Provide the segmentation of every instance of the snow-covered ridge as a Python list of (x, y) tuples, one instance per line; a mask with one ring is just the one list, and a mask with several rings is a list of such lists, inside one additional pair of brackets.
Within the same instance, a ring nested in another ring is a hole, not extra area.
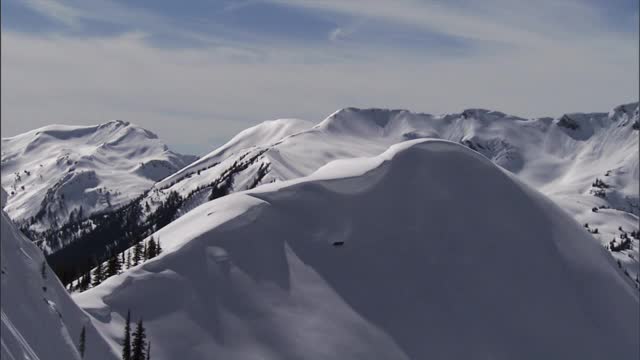
[(227, 359), (267, 358), (272, 359), (375, 359), (468, 358), (537, 359), (544, 357), (594, 359), (637, 359), (639, 296), (631, 281), (586, 230), (553, 203), (477, 153), (452, 142), (418, 139), (393, 145), (376, 156), (332, 161), (307, 177), (265, 185), (251, 191), (233, 194), (201, 205), (155, 234), (163, 242), (163, 254), (74, 297), (115, 344), (128, 308), (136, 309), (144, 318), (156, 359), (199, 359), (212, 356)]
[[(80, 334), (84, 325), (86, 334), (86, 344), (85, 359), (98, 360), (113, 360), (118, 359), (97, 331), (88, 316), (75, 304), (50, 268), (46, 265), (44, 257), (40, 250), (17, 229), (2, 209), (1, 220), (0, 254), (1, 258), (0, 290), (1, 302), (1, 358), (8, 360), (28, 359), (32, 360), (59, 359), (75, 360), (81, 358), (78, 351)], [(6, 192), (2, 188), (2, 205), (4, 208)]]
[[(468, 109), (455, 114), (434, 115), (403, 110), (346, 108), (337, 111), (315, 126), (296, 122), (291, 131), (283, 133), (281, 138), (262, 135), (276, 133), (287, 120), (276, 123), (267, 122), (243, 131), (222, 147), (156, 185), (144, 201), (152, 205), (160, 202), (173, 190), (187, 198), (182, 214), (208, 200), (213, 188), (224, 176), (228, 181), (228, 192), (241, 191), (257, 185), (307, 176), (333, 160), (380, 154), (393, 144), (413, 139), (438, 138), (460, 143), (480, 153), (495, 163), (517, 175), (520, 179), (549, 196), (583, 224), (588, 224), (604, 244), (637, 229), (640, 201), (638, 193), (638, 102), (618, 106), (608, 113), (570, 113), (556, 117), (525, 119), (500, 112), (482, 109)], [(638, 273), (639, 242), (634, 239), (630, 249), (614, 254), (634, 276)], [(606, 190), (593, 187), (598, 178), (606, 183)]]
[(150, 188), (153, 184), (189, 164), (196, 157), (181, 155), (173, 152), (153, 133), (128, 122), (116, 120), (101, 125), (87, 126), (50, 125), (12, 137), (2, 139), (2, 185), (10, 193), (6, 210), (13, 220), (31, 222), (34, 229), (40, 230), (62, 225), (71, 217), (85, 217), (97, 212), (115, 208), (130, 201)]
[(307, 129), (312, 126), (312, 123), (304, 120), (294, 119), (278, 119), (264, 122), (240, 132), (229, 141), (222, 146), (191, 164), (187, 167), (169, 176), (156, 184), (156, 187), (163, 188), (180, 181), (196, 172), (208, 169), (216, 165), (236, 153), (254, 147), (262, 147), (271, 145), (288, 136)]

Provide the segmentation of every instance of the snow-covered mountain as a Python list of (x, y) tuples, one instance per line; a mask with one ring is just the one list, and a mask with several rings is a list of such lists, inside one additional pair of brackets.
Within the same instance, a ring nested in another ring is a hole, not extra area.
[[(639, 295), (633, 283), (587, 230), (547, 198), (474, 151), (453, 142), (419, 139), (396, 144), (376, 156), (332, 161), (309, 176), (263, 186), (254, 190), (233, 194), (203, 204), (157, 232), (165, 251), (160, 255), (74, 297), (117, 350), (125, 315), (130, 308), (144, 318), (156, 360), (217, 358), (238, 359), (638, 359)], [(388, 112), (382, 112), (381, 122), (340, 121), (355, 110), (337, 114), (311, 130), (289, 136), (263, 153), (260, 161), (271, 161), (270, 175), (274, 179), (285, 174), (303, 174), (335, 152), (370, 153), (372, 148), (381, 148)], [(497, 116), (497, 122), (523, 122), (522, 133), (513, 133), (516, 140), (543, 126), (551, 136), (563, 136), (553, 120), (525, 121), (483, 112), (483, 116)], [(433, 121), (444, 124), (440, 137), (476, 123), (463, 118)], [(488, 149), (491, 123), (484, 133), (459, 133), (467, 140)], [(340, 134), (320, 153), (313, 133), (328, 134), (342, 127)], [(520, 164), (520, 172), (531, 170), (529, 154), (517, 148), (522, 160), (510, 154), (511, 164)], [(368, 133), (369, 137), (351, 135), (346, 128)], [(310, 161), (297, 163), (295, 150)], [(537, 161), (557, 161), (562, 168), (562, 157)], [(412, 116), (397, 123), (411, 123)], [(404, 137), (402, 130), (390, 136)]]
[[(78, 350), (81, 332), (84, 325), (86, 338), (84, 359), (99, 360), (116, 360), (116, 356), (93, 325), (90, 318), (76, 305), (50, 268), (46, 264), (43, 255), (38, 248), (17, 229), (3, 209), (1, 216), (0, 254), (1, 258), (0, 290), (1, 302), (1, 348), (0, 352), (2, 360), (31, 360), (64, 359), (72, 360), (81, 358)], [(2, 188), (2, 206), (5, 206), (6, 194)]]
[(129, 202), (149, 189), (153, 184), (194, 161), (197, 157), (181, 155), (173, 152), (153, 133), (127, 122), (118, 120), (95, 126), (79, 126), (51, 125), (9, 138), (2, 138), (2, 185), (9, 193), (6, 211), (15, 222), (31, 224), (33, 230), (43, 230), (62, 225), (70, 219), (83, 218), (97, 212), (113, 209)]
[[(393, 144), (417, 138), (438, 138), (460, 143), (480, 153), (495, 163), (515, 174), (523, 181), (547, 195), (584, 225), (607, 246), (615, 237), (617, 247), (627, 238), (631, 239), (628, 247), (619, 248), (614, 254), (634, 277), (638, 274), (638, 240), (627, 235), (638, 230), (638, 218), (640, 214), (638, 158), (639, 103), (620, 105), (608, 113), (572, 113), (553, 118), (523, 119), (495, 111), (471, 109), (456, 114), (438, 115), (412, 113), (404, 110), (366, 109), (350, 108), (339, 110), (315, 126), (299, 120), (282, 120), (266, 122), (242, 132), (224, 146), (156, 184), (143, 201), (155, 207), (174, 190), (186, 199), (182, 209), (184, 213), (216, 196), (252, 188), (260, 184), (297, 178), (308, 175), (332, 160), (380, 154)], [(213, 188), (223, 188), (216, 191), (212, 197)]]

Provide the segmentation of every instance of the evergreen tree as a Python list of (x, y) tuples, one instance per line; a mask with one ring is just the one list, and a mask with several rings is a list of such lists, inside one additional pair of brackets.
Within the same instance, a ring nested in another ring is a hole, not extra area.
[(224, 196), (228, 194), (228, 190), (226, 184), (227, 183), (223, 183), (218, 185), (214, 185), (208, 199), (213, 200)]
[(79, 351), (82, 359), (84, 357), (86, 345), (86, 331), (85, 326), (83, 326), (80, 334), (79, 345)]
[(182, 204), (183, 200), (181, 196), (175, 191), (171, 191), (168, 195), (165, 201), (157, 208), (152, 217), (156, 221), (151, 221), (156, 224), (156, 229), (159, 229), (170, 223), (173, 219), (179, 208)]
[(128, 251), (127, 254), (126, 267), (128, 270), (131, 266), (131, 251)]
[(137, 242), (134, 246), (133, 252), (134, 250), (132, 261), (133, 259), (133, 265), (135, 266), (139, 264), (143, 257), (143, 246), (141, 242)]
[(100, 284), (103, 281), (104, 273), (102, 262), (98, 261), (98, 262), (94, 271), (93, 277), (92, 286), (96, 286)]
[(146, 358), (146, 360), (150, 360), (151, 347), (150, 342), (149, 340), (147, 343)]
[(107, 265), (106, 274), (105, 278), (107, 278), (118, 274), (120, 266), (117, 255), (113, 254), (109, 259)]
[(79, 280), (78, 284), (78, 288), (81, 292), (82, 291), (86, 290), (89, 286), (91, 282), (91, 274), (90, 270), (82, 276)]
[(161, 254), (163, 250), (161, 246), (160, 239), (159, 237), (157, 240), (156, 250), (156, 254), (159, 255)]
[(122, 252), (121, 254), (120, 265), (120, 269), (118, 270), (123, 270), (121, 269), (125, 268), (126, 264), (125, 256), (125, 252)]
[(131, 353), (131, 339), (130, 316), (130, 312), (128, 309), (125, 327), (125, 331), (123, 343), (122, 358), (122, 360), (132, 360)]
[(92, 274), (90, 270), (86, 273), (85, 288), (85, 290), (89, 288), (90, 284), (91, 284), (93, 279), (92, 278)]
[(133, 335), (132, 348), (132, 355), (131, 360), (145, 360), (146, 337), (145, 330), (143, 325), (143, 321), (144, 320), (140, 319), (137, 324), (136, 330)]
[(148, 243), (147, 250), (147, 255), (149, 259), (153, 258), (153, 257), (157, 256), (157, 248), (156, 243), (153, 237), (152, 235)]
[(147, 242), (144, 242), (143, 258), (144, 260), (145, 261), (149, 259), (148, 253), (148, 249)]

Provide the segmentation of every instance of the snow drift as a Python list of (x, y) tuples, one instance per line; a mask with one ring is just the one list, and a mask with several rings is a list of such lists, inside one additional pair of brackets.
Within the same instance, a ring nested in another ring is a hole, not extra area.
[[(619, 106), (608, 113), (572, 113), (553, 118), (525, 119), (490, 110), (468, 109), (460, 113), (441, 115), (414, 113), (404, 110), (346, 108), (337, 111), (315, 126), (296, 120), (286, 119), (264, 123), (244, 131), (222, 147), (155, 185), (144, 201), (157, 205), (173, 190), (187, 198), (182, 210), (182, 214), (209, 200), (213, 184), (224, 177), (229, 179), (229, 192), (244, 191), (256, 185), (305, 177), (333, 160), (378, 155), (394, 144), (413, 139), (438, 138), (460, 143), (484, 156), (549, 197), (582, 224), (588, 223), (591, 231), (599, 230), (595, 236), (606, 246), (615, 236), (619, 244), (623, 234), (638, 230), (638, 218), (640, 214), (638, 144), (639, 107), (638, 102)], [(640, 242), (633, 238), (629, 249), (613, 253), (634, 279), (638, 275)], [(605, 183), (601, 188), (593, 186), (598, 179)]]
[(256, 190), (229, 195), (200, 206), (156, 233), (165, 248), (163, 254), (74, 297), (117, 351), (127, 309), (145, 320), (155, 359), (430, 359), (605, 359), (638, 359), (638, 293), (600, 244), (559, 207), (477, 153), (454, 143), (437, 140), (414, 140), (395, 145), (376, 157), (333, 161), (308, 177), (262, 186)]
[[(1, 359), (6, 360), (14, 360), (81, 359), (77, 348), (82, 327), (86, 328), (86, 346), (85, 359), (116, 359), (115, 354), (111, 353), (107, 344), (93, 326), (89, 318), (73, 301), (62, 286), (53, 272), (44, 262), (44, 257), (38, 248), (18, 231), (3, 209), (2, 214), (0, 245), (1, 249), (1, 341)], [(2, 207), (5, 203), (6, 193), (2, 188)]]

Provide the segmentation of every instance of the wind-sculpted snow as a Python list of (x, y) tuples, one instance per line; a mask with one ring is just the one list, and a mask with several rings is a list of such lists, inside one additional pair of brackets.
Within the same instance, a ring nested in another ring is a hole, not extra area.
[[(1, 216), (1, 273), (0, 277), (1, 315), (1, 348), (0, 352), (2, 360), (38, 360), (61, 359), (68, 360), (81, 359), (77, 348), (82, 327), (86, 328), (86, 346), (85, 359), (102, 360), (114, 360), (118, 357), (112, 352), (105, 341), (92, 324), (90, 319), (73, 301), (62, 286), (53, 272), (45, 263), (44, 257), (38, 248), (20, 233), (3, 210)], [(3, 188), (2, 205), (5, 205), (5, 193)]]
[(113, 121), (105, 124), (93, 126), (75, 126), (53, 125), (34, 130), (14, 137), (2, 139), (2, 185), (10, 193), (6, 210), (13, 220), (29, 225), (32, 229), (41, 231), (63, 225), (72, 217), (86, 217), (96, 212), (114, 209), (129, 202), (146, 191), (156, 182), (182, 168), (196, 157), (180, 155), (170, 151), (153, 133), (124, 121)]
[[(378, 155), (394, 144), (408, 140), (424, 138), (440, 138), (463, 144), (484, 156), (551, 198), (583, 225), (587, 224), (604, 245), (626, 233), (638, 230), (638, 216), (640, 212), (638, 161), (638, 130), (633, 128), (638, 122), (638, 102), (619, 106), (609, 113), (572, 113), (553, 118), (525, 119), (490, 110), (468, 109), (458, 114), (438, 115), (414, 113), (404, 110), (366, 109), (347, 108), (337, 111), (315, 126), (291, 120), (264, 123), (244, 131), (221, 148), (156, 185), (146, 201), (156, 205), (173, 190), (188, 198), (182, 213), (207, 201), (213, 185), (226, 172), (234, 172), (229, 192), (242, 191), (256, 185), (298, 178), (308, 175), (330, 162), (339, 159)], [(634, 238), (629, 249), (613, 253), (634, 279), (638, 273), (639, 243)], [(253, 163), (249, 166), (234, 170), (234, 165), (241, 159), (251, 158)], [(609, 186), (601, 189), (592, 187), (598, 178)], [(265, 175), (258, 178), (259, 170), (268, 166)], [(283, 127), (291, 130), (282, 132), (282, 138), (275, 140)], [(252, 157), (260, 151), (260, 157)]]
[(475, 359), (638, 359), (639, 293), (599, 243), (584, 228), (553, 203), (477, 153), (452, 142), (419, 139), (394, 145), (377, 156), (333, 161), (307, 177), (265, 185), (251, 191), (232, 194), (201, 205), (155, 234), (163, 243), (164, 253), (74, 297), (113, 344), (119, 343), (127, 309), (144, 318), (155, 359)]

